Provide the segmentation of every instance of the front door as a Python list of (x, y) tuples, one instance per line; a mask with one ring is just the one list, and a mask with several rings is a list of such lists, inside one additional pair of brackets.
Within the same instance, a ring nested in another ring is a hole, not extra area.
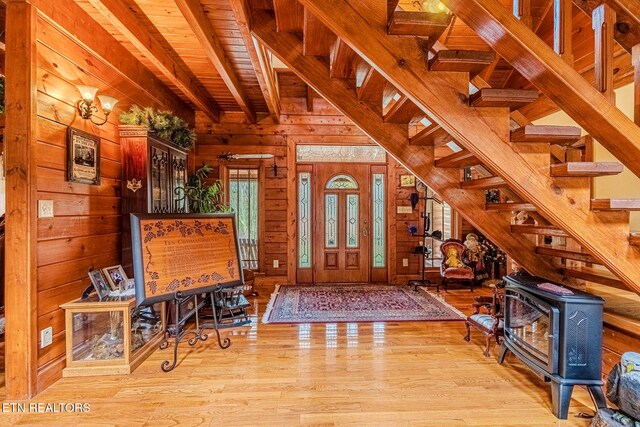
[(316, 270), (315, 281), (322, 283), (365, 283), (369, 281), (369, 229), (370, 225), (369, 212), (369, 164), (342, 164), (317, 164), (315, 200), (315, 266)]

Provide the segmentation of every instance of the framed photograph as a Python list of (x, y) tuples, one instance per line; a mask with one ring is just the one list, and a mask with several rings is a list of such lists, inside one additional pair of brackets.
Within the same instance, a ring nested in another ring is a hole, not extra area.
[(100, 301), (108, 297), (110, 290), (111, 290), (106, 278), (102, 271), (103, 270), (91, 270), (88, 274), (90, 278), (91, 282), (96, 290), (96, 292)]
[(148, 305), (157, 302), (172, 300), (178, 295), (185, 297), (206, 292), (212, 292), (217, 286), (228, 285), (243, 285), (242, 267), (234, 214), (131, 214), (131, 225), (133, 261), (137, 305)]
[(67, 133), (67, 150), (68, 156), (67, 181), (96, 185), (100, 185), (100, 137), (69, 127)]
[(102, 270), (104, 273), (110, 286), (111, 290), (116, 291), (120, 290), (120, 283), (123, 282), (123, 288), (128, 278), (121, 265), (117, 265), (115, 266), (107, 267)]
[(403, 187), (414, 187), (416, 183), (416, 179), (414, 175), (401, 175), (400, 178), (400, 186)]

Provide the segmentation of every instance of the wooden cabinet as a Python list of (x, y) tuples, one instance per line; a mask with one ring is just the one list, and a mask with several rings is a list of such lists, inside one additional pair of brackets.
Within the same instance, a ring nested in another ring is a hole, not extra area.
[(129, 213), (184, 213), (188, 210), (186, 200), (180, 198), (176, 191), (177, 187), (182, 187), (186, 183), (187, 177), (188, 154), (186, 150), (170, 142), (159, 138), (148, 132), (147, 127), (122, 125), (119, 128), (122, 159), (122, 187), (123, 241), (122, 264), (128, 275), (132, 276), (132, 266), (130, 224)]

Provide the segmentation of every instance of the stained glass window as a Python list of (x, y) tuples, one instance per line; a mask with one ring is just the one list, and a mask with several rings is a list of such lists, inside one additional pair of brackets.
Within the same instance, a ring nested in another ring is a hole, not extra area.
[(325, 199), (325, 247), (330, 248), (334, 248), (338, 247), (337, 234), (338, 198), (336, 194), (326, 194)]
[(349, 194), (346, 196), (347, 210), (346, 226), (347, 234), (347, 238), (346, 247), (351, 248), (359, 247), (359, 196), (356, 194)]
[(326, 188), (331, 189), (357, 189), (358, 185), (356, 181), (349, 175), (337, 175), (332, 178), (328, 181)]
[(385, 239), (386, 235), (385, 222), (385, 195), (384, 174), (373, 174), (373, 190), (372, 194), (373, 204), (373, 267), (385, 267)]
[(354, 146), (332, 145), (313, 145), (299, 144), (296, 148), (296, 160), (300, 163), (323, 162), (337, 162), (360, 163), (386, 163), (386, 154), (383, 148), (375, 145), (360, 145)]
[(298, 235), (298, 266), (301, 268), (311, 268), (311, 192), (311, 182), (310, 173), (304, 172), (299, 174), (299, 189), (298, 222), (299, 226)]

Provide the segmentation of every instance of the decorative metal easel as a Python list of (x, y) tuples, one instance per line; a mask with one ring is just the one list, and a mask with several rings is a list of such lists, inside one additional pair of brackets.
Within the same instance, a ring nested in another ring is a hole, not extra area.
[[(166, 360), (161, 363), (161, 369), (165, 372), (169, 372), (175, 368), (177, 364), (178, 347), (180, 343), (185, 336), (193, 334), (193, 337), (188, 340), (188, 345), (193, 346), (199, 341), (207, 341), (208, 335), (203, 333), (204, 329), (200, 327), (198, 295), (194, 295), (195, 301), (195, 316), (196, 326), (195, 330), (182, 330), (179, 323), (180, 316), (180, 305), (190, 297), (185, 295), (181, 292), (176, 292), (173, 299), (174, 309), (174, 325), (173, 342), (174, 346), (173, 353), (173, 361)], [(217, 321), (214, 321), (214, 328), (220, 348), (225, 349), (229, 347), (231, 343), (228, 337), (222, 341), (217, 326)], [(158, 348), (162, 350), (167, 348), (170, 345), (169, 338), (171, 334), (165, 324), (165, 330), (164, 339)], [(216, 319), (216, 311), (215, 304), (213, 306), (214, 319)], [(210, 292), (211, 297), (213, 303), (213, 292)]]

